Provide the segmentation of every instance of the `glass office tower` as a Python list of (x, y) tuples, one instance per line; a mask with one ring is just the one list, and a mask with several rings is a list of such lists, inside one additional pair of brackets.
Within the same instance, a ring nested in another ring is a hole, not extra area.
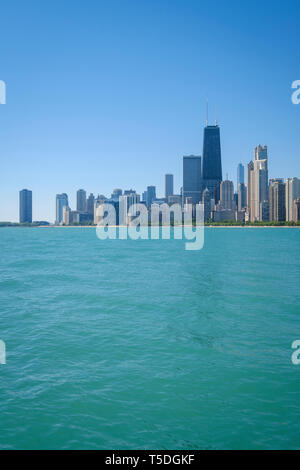
[(199, 156), (189, 155), (191, 156), (183, 156), (183, 177), (182, 200), (183, 204), (185, 204), (187, 197), (194, 204), (201, 202), (202, 196), (202, 186), (201, 163), (201, 157)]
[(19, 192), (19, 219), (20, 223), (32, 223), (32, 191), (25, 189), (24, 189)]
[(212, 125), (214, 126), (207, 125), (204, 129), (203, 154), (203, 164), (202, 169), (203, 187), (208, 189), (211, 193), (211, 197), (215, 199), (216, 202), (218, 202), (220, 198), (220, 184), (222, 180), (221, 148), (220, 141), (220, 129), (218, 125)]

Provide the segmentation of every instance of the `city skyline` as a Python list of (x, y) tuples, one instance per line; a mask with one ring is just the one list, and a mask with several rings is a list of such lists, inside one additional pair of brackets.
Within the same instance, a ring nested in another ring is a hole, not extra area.
[[(67, 193), (56, 194), (55, 219), (55, 225), (90, 224), (97, 224), (104, 213), (102, 205), (107, 202), (112, 203), (118, 214), (117, 224), (127, 225), (127, 212), (132, 204), (143, 203), (147, 208), (150, 216), (152, 209), (152, 204), (166, 204), (181, 203), (182, 209), (186, 203), (194, 206), (202, 202), (204, 206), (204, 220), (215, 222), (233, 221), (240, 222), (264, 222), (299, 221), (300, 181), (297, 177), (287, 178), (269, 178), (268, 167), (268, 146), (259, 144), (254, 149), (254, 158), (247, 164), (247, 184), (245, 184), (245, 167), (241, 162), (237, 164), (237, 176), (236, 187), (226, 173), (226, 180), (222, 178), (222, 165), (220, 128), (217, 123), (210, 125), (207, 119), (203, 134), (203, 153), (204, 157), (192, 155), (182, 157), (183, 167), (180, 194), (174, 194), (174, 175), (170, 173), (164, 174), (165, 186), (165, 197), (159, 197), (156, 192), (156, 186), (150, 185), (142, 193), (142, 197), (133, 189), (124, 190), (116, 187), (109, 198), (99, 194), (95, 197), (91, 192), (88, 198), (85, 189), (78, 189), (76, 193), (76, 210), (71, 209)], [(19, 192), (19, 223), (32, 222), (32, 191), (24, 189)]]

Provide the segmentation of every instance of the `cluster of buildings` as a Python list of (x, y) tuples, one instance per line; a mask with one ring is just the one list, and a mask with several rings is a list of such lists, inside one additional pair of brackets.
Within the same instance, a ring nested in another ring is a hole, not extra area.
[[(157, 197), (155, 186), (148, 186), (141, 196), (132, 189), (127, 190), (115, 189), (109, 198), (99, 194), (96, 198), (92, 193), (88, 197), (85, 189), (79, 189), (77, 193), (76, 210), (72, 210), (69, 205), (68, 195), (64, 193), (56, 195), (56, 225), (86, 224), (97, 224), (102, 213), (101, 208), (108, 203), (114, 206), (118, 216), (117, 223), (125, 226), (128, 222), (128, 208), (137, 203), (144, 204), (150, 216), (152, 206), (180, 204), (183, 210), (186, 205), (192, 205), (194, 209), (201, 202), (204, 206), (204, 221), (220, 222), (224, 221), (257, 222), (269, 221), (280, 222), (286, 221), (293, 222), (300, 222), (300, 179), (293, 177), (286, 180), (282, 178), (268, 179), (268, 147), (259, 145), (254, 149), (254, 159), (248, 163), (247, 172), (247, 185), (245, 181), (245, 168), (240, 162), (237, 168), (236, 190), (233, 181), (222, 178), (222, 167), (220, 133), (220, 129), (217, 123), (211, 126), (207, 123), (204, 129), (203, 148), (203, 156), (191, 155), (183, 157), (183, 183), (179, 194), (174, 194), (174, 178), (172, 174), (165, 174), (165, 192), (164, 197)], [(32, 222), (32, 192), (25, 189), (20, 192), (20, 223)]]

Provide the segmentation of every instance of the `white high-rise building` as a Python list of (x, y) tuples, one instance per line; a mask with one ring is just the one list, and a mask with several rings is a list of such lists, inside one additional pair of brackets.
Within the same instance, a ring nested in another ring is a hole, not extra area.
[(248, 165), (248, 210), (250, 213), (250, 219), (252, 222), (257, 221), (268, 220), (268, 214), (266, 209), (268, 204), (269, 197), (268, 184), (268, 163), (267, 146), (262, 146), (260, 145), (255, 148), (255, 157), (253, 162)]
[(295, 177), (291, 178), (288, 178), (286, 182), (286, 193), (285, 197), (286, 211), (286, 221), (293, 221), (293, 214), (294, 200), (300, 197), (300, 179), (299, 179)]

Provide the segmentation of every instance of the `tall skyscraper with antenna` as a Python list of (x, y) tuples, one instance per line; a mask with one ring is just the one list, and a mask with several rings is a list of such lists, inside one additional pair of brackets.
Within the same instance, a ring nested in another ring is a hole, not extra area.
[(212, 198), (214, 198), (216, 203), (220, 200), (220, 184), (222, 180), (221, 146), (220, 141), (220, 129), (216, 120), (215, 125), (209, 125), (208, 120), (208, 102), (207, 104), (207, 109), (206, 126), (204, 129), (203, 152), (202, 169), (203, 187), (204, 191), (207, 187), (210, 192)]

